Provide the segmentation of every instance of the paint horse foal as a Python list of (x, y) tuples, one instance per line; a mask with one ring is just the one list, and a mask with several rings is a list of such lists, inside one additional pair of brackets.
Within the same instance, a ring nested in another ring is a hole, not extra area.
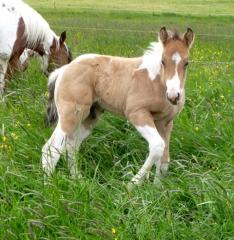
[[(51, 74), (50, 79), (50, 85), (55, 86), (54, 98), (58, 114), (58, 124), (51, 137), (42, 149), (42, 163), (45, 174), (49, 175), (53, 172), (61, 153), (66, 149), (68, 153), (68, 163), (72, 175), (76, 173), (76, 164), (74, 155), (75, 149), (79, 147), (82, 141), (88, 136), (104, 109), (123, 115), (131, 122), (142, 136), (148, 142), (149, 148), (149, 154), (145, 162), (139, 171), (133, 178), (131, 184), (141, 184), (153, 165), (157, 166), (156, 176), (159, 177), (167, 172), (169, 161), (169, 140), (174, 118), (181, 111), (184, 104), (184, 89), (189, 51), (193, 41), (194, 35), (192, 30), (188, 29), (186, 33), (181, 36), (176, 32), (167, 31), (164, 26), (159, 33), (159, 42), (152, 44), (150, 49), (141, 57), (137, 58), (126, 58), (92, 54), (83, 55), (77, 58), (68, 65), (62, 67)], [(51, 112), (56, 113), (55, 108)]]
[(61, 66), (68, 63), (71, 60), (69, 51), (65, 43), (66, 35), (64, 31), (59, 38), (50, 28), (47, 22), (42, 18), (43, 17), (21, 0), (0, 0), (0, 92), (2, 92), (5, 85), (5, 79), (10, 80), (11, 77), (15, 70), (21, 70), (20, 57), (26, 48), (30, 49), (38, 53), (43, 58), (43, 71), (46, 73), (55, 69), (55, 66)]

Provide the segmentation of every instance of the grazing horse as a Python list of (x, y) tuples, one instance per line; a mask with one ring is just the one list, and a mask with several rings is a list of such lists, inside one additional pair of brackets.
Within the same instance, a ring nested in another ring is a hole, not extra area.
[[(43, 169), (46, 175), (52, 175), (61, 153), (67, 150), (68, 156), (68, 166), (72, 175), (77, 174), (77, 168), (74, 153), (86, 137), (90, 134), (92, 129), (102, 113), (105, 109), (125, 116), (128, 120), (148, 143), (149, 147), (149, 154), (139, 172), (132, 179), (129, 186), (140, 185), (155, 163), (157, 168), (156, 173), (157, 179), (167, 171), (169, 162), (169, 141), (173, 123), (173, 120), (182, 109), (185, 101), (185, 92), (184, 90), (189, 51), (194, 39), (194, 32), (189, 28), (182, 36), (177, 32), (168, 31), (164, 27), (159, 30), (159, 43), (152, 43), (150, 48), (142, 57), (134, 58), (127, 58), (93, 54), (88, 54), (80, 56), (74, 60), (69, 64), (58, 69), (51, 74), (49, 80), (49, 88), (52, 97), (54, 89), (54, 100), (51, 99), (50, 108), (49, 112), (53, 115), (58, 114), (58, 123), (51, 137), (44, 146), (42, 150), (42, 163)], [(50, 121), (56, 119), (56, 116), (53, 117), (49, 116)]]
[(55, 69), (55, 67), (64, 65), (71, 61), (71, 55), (65, 43), (66, 36), (66, 32), (63, 32), (59, 38), (50, 28), (47, 22), (43, 19), (41, 15), (21, 0), (0, 0), (0, 92), (2, 92), (4, 88), (6, 79), (9, 80), (16, 69), (21, 69), (19, 58), (26, 48), (30, 49), (38, 53), (43, 58), (43, 71), (47, 73)]

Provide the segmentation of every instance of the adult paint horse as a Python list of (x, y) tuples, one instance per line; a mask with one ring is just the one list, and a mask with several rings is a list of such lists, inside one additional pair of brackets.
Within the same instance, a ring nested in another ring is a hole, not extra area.
[(184, 90), (189, 51), (194, 39), (194, 33), (189, 27), (182, 37), (179, 33), (167, 31), (164, 26), (159, 33), (159, 42), (152, 44), (150, 49), (142, 57), (136, 58), (126, 58), (92, 54), (83, 55), (75, 59), (68, 65), (64, 66), (52, 73), (49, 80), (50, 89), (51, 93), (55, 87), (54, 98), (56, 109), (52, 107), (53, 103), (50, 104), (50, 113), (55, 114), (57, 108), (58, 116), (58, 123), (51, 137), (42, 149), (42, 163), (45, 174), (49, 175), (53, 172), (61, 154), (66, 149), (68, 153), (68, 164), (72, 175), (77, 174), (77, 169), (74, 155), (75, 149), (79, 147), (82, 141), (88, 136), (104, 109), (123, 115), (131, 122), (142, 136), (148, 142), (149, 148), (149, 154), (145, 162), (139, 171), (132, 179), (130, 186), (141, 184), (154, 163), (157, 167), (156, 174), (157, 178), (166, 173), (169, 162), (169, 141), (174, 118), (182, 109), (184, 104), (185, 98)]
[(50, 28), (47, 22), (42, 17), (42, 16), (21, 0), (0, 0), (0, 91), (3, 91), (5, 83), (5, 79), (9, 80), (16, 69), (20, 69), (20, 63), (19, 59), (26, 47), (38, 53), (43, 58), (43, 71), (47, 73), (59, 66), (66, 64), (70, 61), (70, 53), (65, 43), (66, 35), (64, 31), (59, 38)]

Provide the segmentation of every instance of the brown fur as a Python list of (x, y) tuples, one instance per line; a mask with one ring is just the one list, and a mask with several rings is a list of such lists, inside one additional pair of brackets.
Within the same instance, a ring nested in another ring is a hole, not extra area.
[(24, 50), (26, 46), (26, 37), (24, 33), (25, 31), (25, 26), (22, 16), (19, 20), (17, 32), (17, 37), (13, 47), (13, 49), (10, 60), (9, 61), (7, 70), (6, 75), (6, 79), (10, 80), (14, 72), (21, 67), (19, 61), (19, 59)]

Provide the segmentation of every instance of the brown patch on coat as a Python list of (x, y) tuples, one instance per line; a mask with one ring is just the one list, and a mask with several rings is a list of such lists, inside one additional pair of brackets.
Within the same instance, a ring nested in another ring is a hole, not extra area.
[(17, 31), (15, 43), (14, 43), (12, 52), (8, 65), (8, 67), (5, 78), (9, 80), (10, 80), (14, 72), (18, 69), (20, 69), (20, 64), (19, 59), (24, 50), (26, 46), (26, 41), (25, 28), (25, 24), (23, 18), (19, 18), (19, 19)]

